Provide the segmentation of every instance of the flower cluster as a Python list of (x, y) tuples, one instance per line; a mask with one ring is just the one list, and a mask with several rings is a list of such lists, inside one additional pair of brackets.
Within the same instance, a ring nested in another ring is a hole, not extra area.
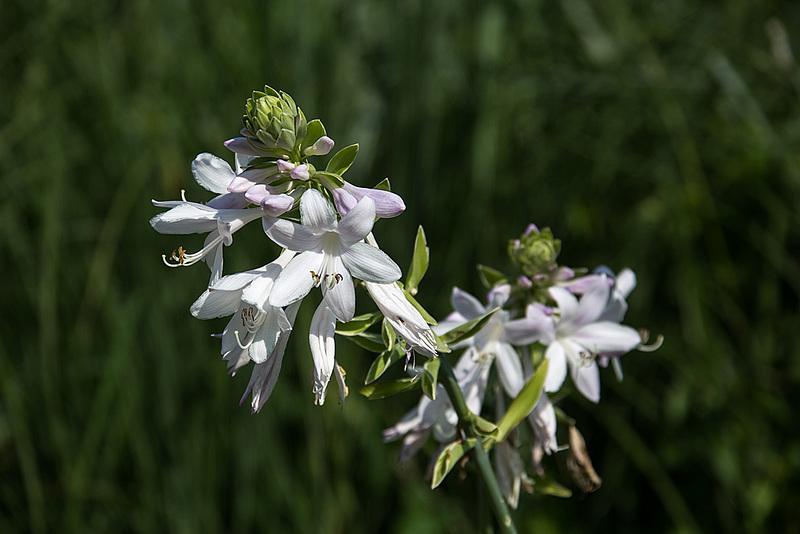
[[(200, 320), (232, 316), (221, 335), (221, 352), (232, 374), (253, 361), (253, 371), (244, 398), (252, 393), (252, 411), (260, 411), (274, 388), (300, 304), (313, 288), (320, 287), (323, 298), (314, 313), (308, 337), (314, 365), (313, 392), (316, 404), (323, 404), (330, 379), (335, 375), (343, 402), (347, 393), (344, 370), (336, 362), (334, 336), (338, 323), (353, 322), (356, 304), (356, 281), (364, 283), (389, 329), (393, 324), (398, 348), (407, 355), (414, 350), (431, 359), (438, 355), (431, 327), (398, 282), (402, 270), (378, 245), (371, 234), (376, 218), (396, 217), (406, 209), (401, 197), (388, 190), (388, 181), (373, 188), (356, 187), (341, 177), (357, 157), (358, 145), (347, 146), (331, 157), (324, 170), (318, 170), (308, 158), (328, 155), (334, 145), (320, 120), (309, 121), (288, 94), (266, 87), (264, 92), (255, 92), (247, 102), (241, 135), (223, 143), (235, 155), (234, 169), (223, 159), (207, 153), (199, 154), (192, 163), (192, 172), (199, 185), (217, 195), (205, 203), (187, 201), (183, 193), (178, 201), (152, 201), (156, 207), (169, 208), (149, 221), (156, 231), (168, 234), (207, 234), (202, 249), (191, 254), (181, 247), (163, 260), (170, 267), (187, 266), (204, 260), (211, 272), (208, 287), (191, 307), (191, 313)], [(283, 249), (275, 260), (261, 267), (235, 274), (223, 275), (223, 247), (232, 245), (234, 233), (254, 220), (261, 220), (266, 237)], [(369, 317), (372, 325), (379, 317), (378, 312)]]
[[(451, 348), (465, 349), (456, 366), (456, 377), (471, 412), (480, 415), (488, 387), (490, 369), (493, 365), (503, 393), (513, 401), (535, 374), (537, 367), (544, 370), (538, 377), (539, 387), (532, 409), (523, 411), (520, 416), (527, 418), (531, 428), (533, 466), (538, 479), (546, 477), (541, 462), (543, 455), (560, 451), (556, 435), (557, 417), (551, 396), (564, 390), (568, 373), (575, 389), (593, 404), (600, 401), (600, 367), (611, 362), (619, 380), (623, 378), (618, 358), (636, 348), (647, 350), (641, 332), (621, 324), (627, 309), (626, 299), (636, 284), (635, 274), (627, 268), (616, 275), (604, 266), (589, 275), (556, 264), (560, 245), (549, 229), (540, 230), (531, 224), (521, 238), (510, 243), (509, 254), (523, 274), (512, 280), (495, 271), (482, 266), (482, 277), (489, 287), (487, 305), (459, 288), (453, 288), (451, 301), (454, 311), (434, 329), (439, 335), (482, 317), (489, 317), (475, 335)], [(400, 461), (408, 459), (432, 436), (437, 443), (437, 457), (454, 442), (465, 438), (457, 432), (458, 419), (447, 395), (442, 391), (435, 401), (423, 396), (417, 407), (383, 433), (386, 441), (403, 440)], [(507, 502), (513, 507), (517, 505), (520, 488), (533, 489), (534, 479), (528, 476), (518, 451), (508, 439), (495, 444), (495, 471)], [(505, 397), (498, 391), (495, 399), (496, 419), (501, 422), (505, 414)], [(549, 480), (548, 491), (554, 487)]]

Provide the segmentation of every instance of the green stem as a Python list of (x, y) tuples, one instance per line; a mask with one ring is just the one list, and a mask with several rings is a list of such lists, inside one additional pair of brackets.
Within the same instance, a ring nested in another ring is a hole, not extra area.
[(470, 417), (471, 413), (467, 405), (452, 368), (443, 354), (440, 358), (440, 371), (444, 371), (440, 378), (440, 382), (444, 387), (457, 414), (461, 425), (468, 437), (478, 438), (478, 444), (470, 451), (476, 463), (478, 471), (486, 487), (491, 505), (502, 532), (508, 534), (517, 534), (516, 529), (505, 501), (503, 497), (493, 470), (490, 464), (487, 452), (483, 449), (481, 437), (476, 431)]

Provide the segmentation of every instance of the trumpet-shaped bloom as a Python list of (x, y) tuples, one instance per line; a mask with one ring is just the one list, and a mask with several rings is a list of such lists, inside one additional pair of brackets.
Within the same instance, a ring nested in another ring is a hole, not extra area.
[(365, 283), (367, 290), (382, 313), (392, 326), (397, 334), (402, 339), (407, 343), (409, 349), (413, 349), (419, 353), (431, 358), (436, 357), (436, 342), (430, 327), (418, 311), (408, 300), (402, 290), (396, 283), (389, 284)]
[(298, 254), (284, 269), (276, 281), (270, 296), (270, 305), (282, 307), (304, 298), (313, 287), (321, 285), (324, 298), (336, 318), (343, 322), (351, 321), (355, 311), (355, 292), (352, 277), (375, 283), (392, 283), (399, 279), (401, 271), (392, 259), (381, 250), (362, 241), (371, 230), (375, 220), (375, 204), (369, 197), (362, 198), (355, 207), (337, 221), (336, 213), (322, 194), (314, 189), (310, 189), (301, 196), (300, 207), (301, 224), (285, 220), (264, 219), (265, 232), (277, 244)]
[[(401, 463), (408, 460), (420, 449), (431, 435), (437, 442), (446, 443), (455, 439), (458, 417), (443, 386), (438, 383), (435, 401), (423, 395), (417, 407), (409, 412), (394, 426), (383, 431), (383, 438), (386, 443), (404, 438), (400, 456)], [(459, 360), (454, 370), (459, 386), (463, 392), (467, 406), (472, 413), (480, 413), (482, 406), (491, 365), (491, 360), (486, 358), (476, 358), (474, 353), (465, 352)]]
[[(600, 275), (579, 300), (572, 293), (561, 287), (550, 287), (549, 294), (557, 304), (558, 314), (541, 305), (533, 304), (526, 307), (526, 318), (515, 321), (513, 328), (516, 334), (515, 342), (521, 344), (539, 341), (548, 346), (545, 356), (549, 361), (548, 373), (545, 383), (545, 391), (552, 392), (559, 390), (565, 380), (568, 368), (577, 389), (590, 401), (598, 403), (600, 396), (599, 372), (595, 356), (606, 354), (622, 354), (630, 351), (642, 341), (636, 330), (609, 320), (603, 320), (603, 316), (609, 305), (610, 285), (605, 275)], [(527, 339), (522, 333), (526, 330), (536, 334)], [(555, 329), (545, 326), (551, 322)]]
[(258, 364), (265, 362), (274, 349), (282, 333), (292, 329), (292, 325), (283, 309), (268, 305), (269, 294), (278, 275), (294, 254), (288, 252), (281, 255), (276, 261), (257, 269), (223, 277), (208, 288), (191, 307), (191, 314), (200, 319), (209, 319), (233, 315), (223, 332), (221, 352), (233, 374), (251, 360)]
[[(371, 198), (375, 204), (376, 216), (382, 218), (390, 218), (400, 215), (405, 209), (405, 204), (400, 196), (389, 191), (369, 188), (358, 187), (345, 181), (343, 187), (336, 187), (332, 186), (328, 187), (333, 197), (338, 212), (343, 215), (347, 214), (362, 198), (367, 197)], [(327, 186), (328, 182), (322, 182)]]

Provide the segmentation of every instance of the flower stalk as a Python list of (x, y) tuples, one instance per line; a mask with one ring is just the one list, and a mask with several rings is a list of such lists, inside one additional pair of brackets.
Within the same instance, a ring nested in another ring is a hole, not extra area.
[(442, 354), (440, 366), (441, 375), (440, 382), (447, 392), (459, 420), (460, 425), (468, 438), (478, 438), (478, 443), (470, 450), (476, 463), (478, 472), (487, 490), (489, 501), (502, 532), (506, 534), (517, 534), (516, 529), (492, 468), (487, 453), (484, 449), (479, 435), (472, 422), (471, 414), (452, 368), (446, 357)]

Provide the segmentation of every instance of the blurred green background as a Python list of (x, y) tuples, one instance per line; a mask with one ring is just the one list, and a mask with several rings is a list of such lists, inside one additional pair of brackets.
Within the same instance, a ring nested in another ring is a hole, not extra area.
[[(578, 421), (604, 485), (597, 493), (567, 500), (525, 495), (515, 516), (521, 532), (787, 532), (800, 530), (800, 446), (795, 409), (800, 381), (800, 208), (800, 5), (791, 1), (647, 2), (414, 0), (132, 1), (4, 0), (0, 6), (0, 306), (0, 532), (47, 532), (478, 532), (487, 521), (474, 474), (461, 483), (455, 475), (434, 492), (423, 482), (426, 454), (398, 467), (398, 444), (382, 445), (380, 433), (417, 402), (417, 393), (369, 403), (356, 393), (372, 357), (339, 340), (337, 346), (352, 392), (343, 411), (333, 402), (314, 408), (305, 331), (313, 305), (305, 305), (275, 393), (259, 416), (238, 403), (250, 371), (229, 378), (211, 335), (225, 323), (194, 321), (187, 309), (207, 283), (207, 268), (167, 269), (159, 257), (181, 245), (197, 250), (202, 237), (156, 235), (147, 222), (156, 212), (149, 199), (209, 198), (192, 180), (189, 165), (196, 154), (209, 151), (233, 161), (221, 143), (238, 133), (245, 98), (265, 84), (290, 92), (310, 118), (321, 117), (339, 147), (358, 141), (362, 148), (348, 178), (369, 187), (388, 176), (409, 207), (403, 216), (376, 225), (378, 241), (402, 266), (407, 265), (417, 224), (428, 231), (432, 264), (419, 298), (438, 317), (446, 315), (453, 284), (479, 294), (476, 262), (508, 270), (505, 245), (531, 222), (550, 227), (563, 241), (563, 265), (630, 267), (640, 275), (626, 322), (667, 336), (660, 351), (625, 358), (626, 380), (618, 385), (609, 369), (599, 407), (573, 396), (561, 404)], [(262, 265), (278, 252), (252, 224), (226, 252), (226, 273)], [(566, 481), (557, 461), (550, 471)]]

